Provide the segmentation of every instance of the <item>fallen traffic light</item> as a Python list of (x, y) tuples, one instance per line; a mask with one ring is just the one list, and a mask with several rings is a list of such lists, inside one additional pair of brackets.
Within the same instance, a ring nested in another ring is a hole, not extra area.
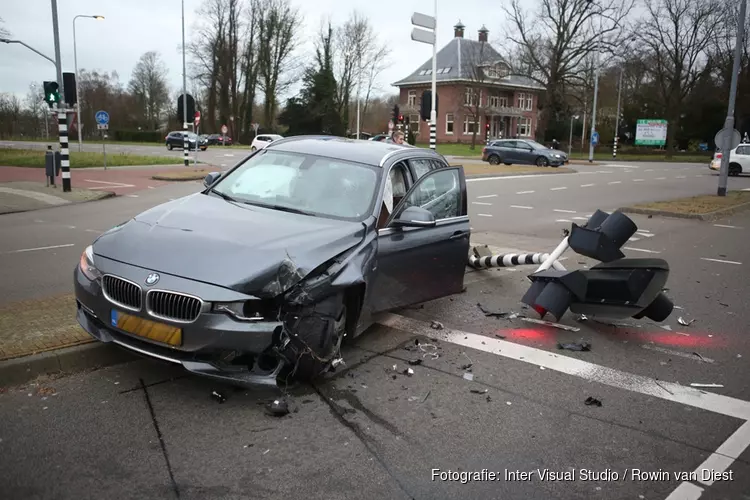
[(621, 212), (617, 211), (611, 215), (598, 209), (591, 217), (583, 227), (573, 223), (567, 244), (578, 254), (604, 262), (609, 262), (625, 257), (620, 248), (637, 232), (637, 227), (631, 219)]

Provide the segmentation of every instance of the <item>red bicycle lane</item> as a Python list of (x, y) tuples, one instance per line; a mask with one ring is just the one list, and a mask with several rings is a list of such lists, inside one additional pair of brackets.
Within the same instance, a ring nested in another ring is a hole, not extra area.
[[(184, 166), (177, 167), (114, 167), (106, 170), (100, 169), (71, 169), (71, 183), (73, 187), (101, 191), (111, 191), (118, 195), (128, 194), (169, 184), (169, 181), (152, 180), (152, 176), (171, 172), (187, 171)], [(26, 182), (45, 182), (44, 169), (39, 168), (11, 167), (1, 166), (0, 171), (0, 183), (25, 181)], [(57, 185), (62, 185), (62, 180), (59, 175), (55, 181)]]

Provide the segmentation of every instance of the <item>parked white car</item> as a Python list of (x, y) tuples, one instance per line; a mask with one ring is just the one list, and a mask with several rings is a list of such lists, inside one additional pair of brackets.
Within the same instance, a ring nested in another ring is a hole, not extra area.
[(265, 148), (270, 143), (279, 139), (283, 138), (283, 136), (274, 134), (263, 134), (255, 137), (251, 145), (251, 151), (256, 151), (256, 150)]
[[(730, 176), (735, 176), (739, 175), (743, 172), (750, 172), (750, 144), (746, 143), (738, 145), (735, 149), (730, 150), (729, 163), (729, 168), (728, 172)], [(717, 151), (709, 165), (710, 170), (720, 171), (722, 152)]]

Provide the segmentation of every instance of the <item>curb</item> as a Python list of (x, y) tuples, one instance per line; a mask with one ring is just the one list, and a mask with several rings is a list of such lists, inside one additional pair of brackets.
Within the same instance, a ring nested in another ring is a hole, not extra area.
[(712, 221), (718, 218), (744, 210), (750, 209), (750, 202), (702, 214), (685, 214), (663, 210), (631, 207), (625, 207), (617, 209), (624, 213), (628, 213), (648, 215), (654, 215), (675, 218), (708, 221)]
[(63, 348), (32, 355), (0, 361), (0, 387), (24, 384), (40, 376), (49, 375), (62, 375), (129, 362), (138, 359), (135, 355), (114, 345), (94, 341), (86, 344)]
[(571, 168), (567, 171), (561, 171), (553, 169), (549, 171), (534, 172), (530, 172), (522, 173), (524, 172), (508, 173), (486, 174), (474, 174), (466, 175), (466, 179), (491, 178), (495, 177), (518, 176), (531, 176), (546, 175), (550, 175), (573, 174), (579, 172)]
[(89, 200), (72, 202), (62, 205), (53, 205), (36, 208), (28, 209), (12, 210), (0, 212), (0, 216), (8, 214), (28, 212), (51, 208), (55, 206), (68, 206), (94, 202), (99, 201), (110, 198), (116, 197), (118, 195), (114, 192), (102, 192), (103, 196), (98, 198)]

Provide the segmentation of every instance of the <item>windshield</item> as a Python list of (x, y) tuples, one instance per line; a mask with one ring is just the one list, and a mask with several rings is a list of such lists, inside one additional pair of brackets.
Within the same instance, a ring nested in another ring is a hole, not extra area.
[(256, 154), (223, 178), (212, 191), (229, 196), (237, 201), (281, 210), (298, 211), (317, 216), (360, 221), (372, 214), (372, 206), (378, 185), (378, 170), (368, 166), (330, 158), (309, 155), (263, 150), (260, 154)]

